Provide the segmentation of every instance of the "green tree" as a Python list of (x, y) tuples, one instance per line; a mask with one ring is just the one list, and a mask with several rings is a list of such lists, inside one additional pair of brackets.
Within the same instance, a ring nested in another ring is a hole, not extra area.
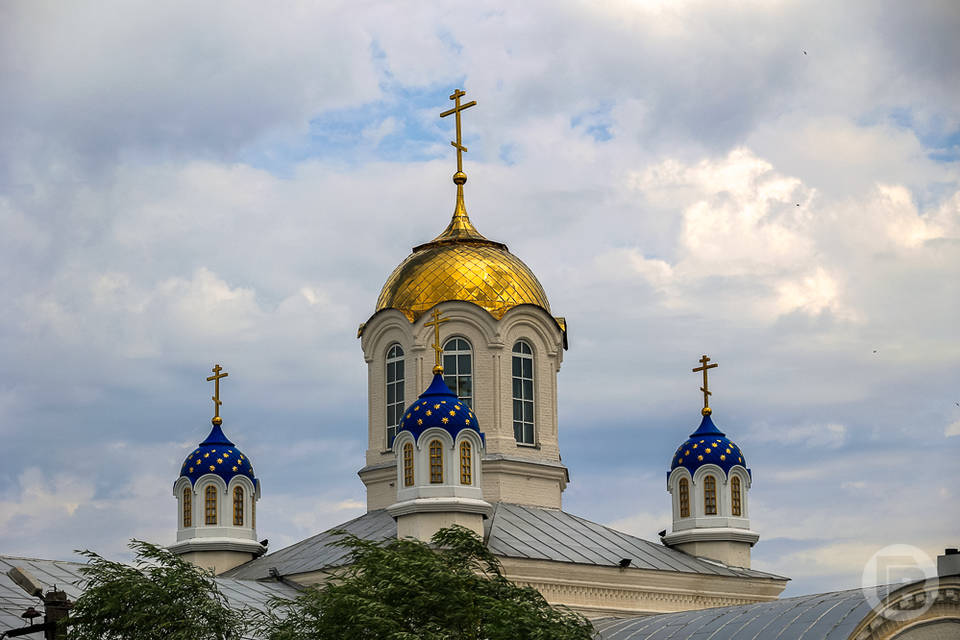
[(323, 586), (306, 589), (296, 600), (276, 600), (268, 612), (260, 614), (257, 626), (260, 635), (268, 640), (442, 640), (589, 640), (593, 635), (591, 625), (580, 615), (565, 609), (550, 606), (534, 588), (517, 586), (506, 579), (497, 560), (476, 535), (461, 526), (438, 531), (430, 545), (414, 540), (394, 540), (378, 543), (346, 535), (334, 544), (350, 549), (350, 564), (334, 573)]
[(211, 572), (201, 569), (163, 548), (146, 542), (134, 540), (128, 545), (137, 553), (134, 566), (107, 560), (92, 551), (80, 551), (90, 562), (81, 569), (86, 581), (85, 589), (70, 612), (69, 640), (240, 640), (245, 626), (245, 614), (230, 609)]

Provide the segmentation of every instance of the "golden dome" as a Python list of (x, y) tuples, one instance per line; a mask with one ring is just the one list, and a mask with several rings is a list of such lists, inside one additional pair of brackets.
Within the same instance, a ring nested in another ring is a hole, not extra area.
[(391, 308), (400, 310), (412, 322), (438, 303), (455, 300), (475, 303), (499, 320), (509, 309), (522, 304), (537, 305), (549, 313), (550, 309), (546, 294), (533, 272), (503, 244), (489, 240), (480, 234), (469, 220), (463, 203), (462, 184), (458, 184), (457, 205), (452, 219), (445, 231), (428, 243), (415, 247), (412, 253), (393, 272), (384, 285), (377, 302), (376, 311)]

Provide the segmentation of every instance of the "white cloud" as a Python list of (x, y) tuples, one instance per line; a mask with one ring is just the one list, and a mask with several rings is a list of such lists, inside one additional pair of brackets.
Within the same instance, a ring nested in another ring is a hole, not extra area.
[(960, 420), (956, 420), (947, 426), (944, 431), (944, 435), (947, 437), (956, 436), (960, 436)]
[(821, 448), (836, 449), (847, 443), (848, 429), (845, 425), (837, 423), (818, 424), (780, 425), (773, 426), (765, 425), (750, 430), (750, 439), (757, 442), (775, 442), (793, 445), (799, 445), (805, 448)]

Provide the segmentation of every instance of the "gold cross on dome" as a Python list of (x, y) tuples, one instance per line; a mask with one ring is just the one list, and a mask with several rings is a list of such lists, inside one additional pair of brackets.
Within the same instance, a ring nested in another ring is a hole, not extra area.
[(220, 420), (219, 412), (219, 408), (222, 403), (219, 398), (219, 387), (220, 379), (227, 377), (229, 374), (225, 372), (221, 374), (222, 368), (219, 364), (216, 364), (212, 371), (214, 375), (206, 378), (207, 381), (213, 381), (215, 385), (215, 391), (214, 396), (212, 396), (215, 406), (215, 412), (214, 421)]
[(435, 307), (431, 315), (433, 320), (424, 323), (425, 326), (432, 326), (434, 329), (434, 343), (432, 347), (435, 351), (435, 355), (436, 359), (433, 373), (443, 373), (442, 360), (443, 347), (440, 344), (440, 324), (448, 322), (449, 318), (441, 319), (441, 312)]
[(476, 101), (471, 101), (468, 103), (461, 105), (460, 98), (466, 94), (463, 90), (456, 89), (453, 94), (448, 98), (455, 101), (455, 107), (440, 114), (441, 119), (442, 118), (455, 113), (456, 141), (451, 141), (451, 145), (457, 149), (457, 173), (461, 175), (463, 171), (462, 160), (462, 153), (467, 151), (466, 147), (462, 145), (461, 130), (461, 112), (470, 107), (476, 105)]
[(708, 390), (708, 370), (712, 368), (718, 367), (718, 363), (707, 364), (711, 360), (707, 355), (703, 355), (699, 361), (701, 365), (700, 367), (692, 369), (692, 372), (703, 372), (703, 385), (700, 389), (704, 394), (704, 407), (702, 411), (702, 415), (709, 415), (712, 411), (709, 406), (709, 396), (713, 394)]

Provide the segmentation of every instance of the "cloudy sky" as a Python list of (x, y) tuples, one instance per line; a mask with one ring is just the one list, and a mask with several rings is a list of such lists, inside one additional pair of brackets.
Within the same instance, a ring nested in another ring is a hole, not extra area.
[(356, 334), (394, 265), (444, 227), (453, 208), (451, 123), (437, 118), (458, 86), (479, 103), (465, 115), (467, 205), (480, 232), (504, 242), (540, 276), (554, 310), (570, 322), (570, 347), (560, 374), (561, 448), (573, 479), (564, 497), (566, 510), (652, 540), (670, 521), (664, 475), (675, 448), (698, 423), (701, 398), (692, 368), (703, 352), (721, 363), (712, 380), (716, 423), (745, 450), (753, 472), (752, 525), (761, 535), (753, 565), (793, 577), (787, 595), (858, 586), (866, 559), (885, 544), (911, 543), (932, 556), (960, 542), (960, 330), (960, 10), (955, 2), (698, 2), (674, 1), (405, 3), (335, 2), (52, 2), (12, 0), (0, 4), (0, 451), (0, 553), (68, 559), (80, 547), (123, 558), (129, 537), (173, 542), (176, 504), (170, 492), (183, 457), (210, 429), (209, 368), (218, 361), (231, 373), (223, 388), (226, 431), (251, 457), (263, 485), (258, 532), (276, 549), (362, 513), (364, 494), (357, 476), (366, 444), (366, 371)]

